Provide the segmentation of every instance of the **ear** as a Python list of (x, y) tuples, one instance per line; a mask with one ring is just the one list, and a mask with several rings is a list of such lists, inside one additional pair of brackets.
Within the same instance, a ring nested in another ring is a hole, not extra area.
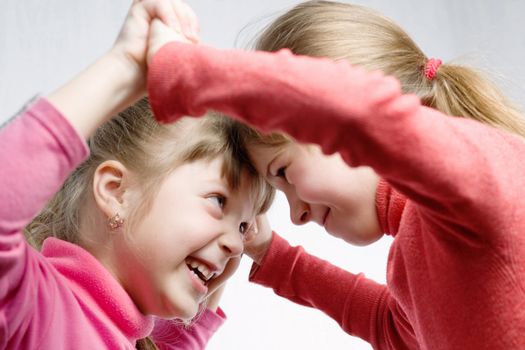
[(122, 163), (114, 160), (108, 160), (100, 164), (95, 171), (93, 178), (93, 192), (96, 204), (103, 214), (108, 218), (113, 217), (117, 212), (120, 216), (125, 217), (125, 210), (127, 206), (124, 194), (129, 189), (131, 181), (130, 182), (131, 173)]

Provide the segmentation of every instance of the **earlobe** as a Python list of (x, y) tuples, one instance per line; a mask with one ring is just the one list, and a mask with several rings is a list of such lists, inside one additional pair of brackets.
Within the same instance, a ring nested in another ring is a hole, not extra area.
[(124, 194), (130, 182), (129, 178), (130, 174), (129, 170), (120, 162), (113, 160), (108, 160), (100, 164), (95, 171), (93, 178), (93, 193), (96, 204), (103, 214), (108, 218), (112, 218), (118, 212), (122, 217), (126, 207)]

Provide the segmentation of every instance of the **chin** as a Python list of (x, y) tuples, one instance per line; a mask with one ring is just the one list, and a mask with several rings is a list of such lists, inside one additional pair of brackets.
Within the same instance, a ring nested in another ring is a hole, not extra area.
[(354, 231), (350, 232), (352, 233), (346, 232), (328, 232), (332, 235), (345, 241), (345, 242), (355, 246), (367, 246), (375, 242), (381, 238), (383, 234), (371, 233), (366, 233), (358, 234)]
[(354, 235), (350, 237), (347, 237), (343, 238), (346, 242), (356, 246), (367, 246), (375, 242), (381, 238), (383, 234), (378, 234), (380, 235)]
[(200, 308), (201, 309), (199, 305), (197, 305), (193, 302), (194, 303), (187, 303), (184, 308), (182, 308), (178, 309), (177, 315), (173, 316), (181, 320), (186, 321), (190, 321), (196, 317), (200, 312)]
[(201, 313), (205, 310), (206, 305), (204, 304), (200, 304), (198, 308), (199, 309), (189, 311), (184, 314), (184, 315), (174, 317), (182, 321), (187, 324), (189, 324), (198, 318)]
[(343, 238), (345, 242), (355, 246), (361, 246), (361, 247), (370, 245), (374, 241), (370, 241), (355, 239), (354, 237), (352, 238)]
[(186, 302), (183, 306), (179, 305), (182, 301), (178, 303), (173, 300), (171, 300), (166, 297), (163, 304), (163, 310), (155, 315), (165, 319), (178, 319), (184, 321), (188, 321), (194, 318), (199, 312), (199, 307), (193, 302)]

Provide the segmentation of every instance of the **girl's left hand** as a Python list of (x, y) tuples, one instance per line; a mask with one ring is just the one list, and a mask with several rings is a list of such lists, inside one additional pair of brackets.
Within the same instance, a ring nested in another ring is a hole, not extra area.
[(188, 42), (198, 42), (199, 23), (196, 16), (192, 9), (182, 0), (134, 0), (119, 34), (111, 51), (115, 56), (130, 64), (131, 68), (136, 70), (139, 74), (139, 77), (145, 82), (146, 62), (148, 47), (148, 41), (152, 23), (156, 19), (175, 32), (180, 34), (183, 39)]
[(149, 34), (151, 30), (151, 24), (156, 17), (174, 31), (183, 34), (184, 40), (193, 42), (197, 41), (198, 24), (194, 12), (181, 0), (134, 0), (122, 26), (121, 31), (112, 49), (75, 77), (49, 95), (48, 99), (70, 122), (73, 127), (82, 135), (87, 138), (102, 124), (110, 118), (142, 97), (146, 94), (146, 62)]
[(272, 230), (268, 219), (265, 213), (257, 216), (254, 223), (250, 229), (250, 231), (247, 236), (244, 246), (244, 251), (255, 263), (260, 264), (263, 258), (266, 254), (268, 250), (272, 240)]
[(210, 295), (219, 289), (220, 289), (220, 287), (224, 285), (229, 278), (235, 273), (239, 266), (240, 265), (241, 257), (234, 257), (236, 258), (231, 258), (226, 265), (225, 269), (224, 270), (221, 274), (220, 276), (213, 280), (213, 284), (209, 286), (209, 293)]
[(206, 307), (211, 311), (216, 312), (219, 306), (220, 301), (225, 288), (226, 287), (226, 283), (224, 283), (208, 297)]

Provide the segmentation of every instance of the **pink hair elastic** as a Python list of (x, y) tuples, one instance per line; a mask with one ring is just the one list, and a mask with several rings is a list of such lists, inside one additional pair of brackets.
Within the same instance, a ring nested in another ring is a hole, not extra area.
[(428, 80), (433, 80), (435, 76), (438, 69), (442, 63), (441, 59), (430, 58), (426, 63), (424, 72), (425, 76)]

